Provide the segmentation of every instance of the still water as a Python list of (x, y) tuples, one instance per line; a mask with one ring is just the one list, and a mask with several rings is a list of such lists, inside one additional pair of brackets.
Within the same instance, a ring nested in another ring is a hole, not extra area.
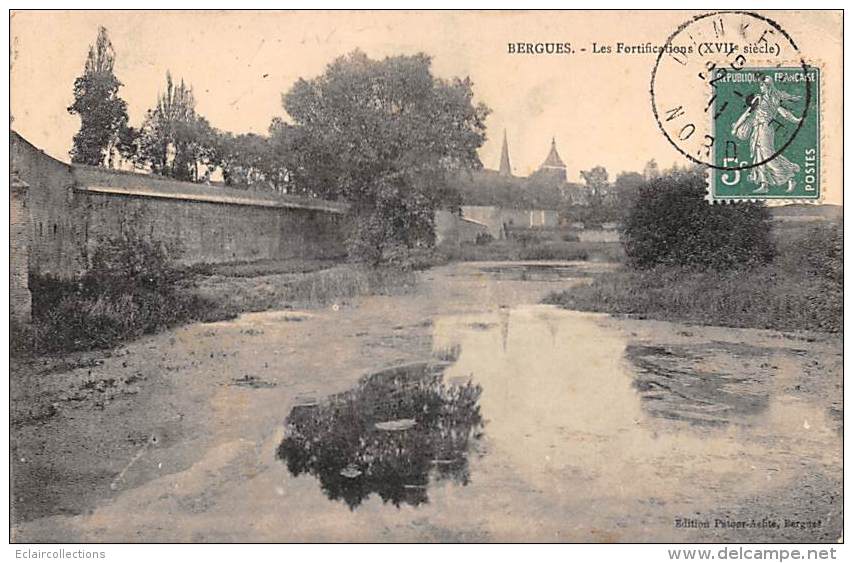
[[(176, 385), (158, 400), (204, 415), (175, 438), (147, 448), (124, 476), (128, 484), (90, 513), (39, 519), (18, 526), (16, 536), (20, 541), (323, 542), (391, 542), (570, 541), (693, 542), (837, 541), (841, 533), (841, 346), (838, 338), (624, 319), (535, 305), (552, 289), (572, 289), (613, 266), (588, 263), (465, 263), (424, 271), (416, 291), (406, 295), (378, 296), (327, 311), (252, 313), (231, 321), (190, 326), (139, 344), (157, 352)], [(777, 528), (727, 527), (727, 522), (779, 523)], [(120, 458), (109, 480), (129, 462)], [(684, 521), (706, 524), (704, 528), (679, 526)]]
[[(392, 529), (401, 526), (439, 540), (477, 541), (486, 539), (640, 541), (645, 537), (681, 539), (673, 519), (692, 514), (744, 515), (751, 511), (749, 499), (788, 487), (802, 470), (798, 455), (837, 441), (838, 433), (822, 409), (778, 391), (769, 378), (756, 376), (755, 366), (768, 364), (778, 352), (758, 347), (722, 343), (658, 346), (638, 342), (599, 315), (567, 311), (543, 304), (495, 308), (477, 313), (439, 316), (433, 320), (433, 361), (381, 369), (365, 375), (353, 389), (307, 404), (297, 405), (286, 419), (284, 437), (276, 453), (292, 479), (312, 479), (330, 504), (345, 507), (363, 522), (376, 522), (377, 514)], [(534, 272), (539, 282), (563, 277), (563, 273)]]

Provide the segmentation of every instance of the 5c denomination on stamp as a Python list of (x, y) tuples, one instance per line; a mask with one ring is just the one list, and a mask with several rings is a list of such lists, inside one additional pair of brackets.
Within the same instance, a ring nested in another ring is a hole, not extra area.
[(708, 200), (715, 201), (770, 199), (820, 199), (820, 70), (806, 63), (792, 37), (774, 21), (761, 15), (742, 11), (723, 11), (701, 14), (682, 24), (667, 40), (667, 45), (693, 45), (691, 50), (661, 50), (652, 71), (650, 90), (653, 114), (661, 131), (670, 143), (690, 161), (708, 167)]
[[(728, 72), (724, 78), (716, 83), (713, 108), (714, 162), (720, 167), (711, 169), (709, 176), (709, 196), (714, 200), (765, 199), (820, 199), (820, 68), (810, 68), (806, 71), (799, 67), (764, 67)], [(812, 103), (806, 105), (805, 84), (810, 84)], [(719, 107), (728, 105), (736, 111), (720, 111)]]

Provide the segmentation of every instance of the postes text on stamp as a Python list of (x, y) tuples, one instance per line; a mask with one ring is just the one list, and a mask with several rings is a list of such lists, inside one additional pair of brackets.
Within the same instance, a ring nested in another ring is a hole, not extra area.
[[(716, 201), (752, 199), (820, 199), (820, 69), (815, 67), (774, 67), (745, 68), (737, 71), (731, 70), (714, 83), (713, 109), (710, 113), (715, 140), (713, 154), (716, 167), (709, 170), (709, 198)], [(806, 91), (806, 83), (810, 90), (810, 97)]]

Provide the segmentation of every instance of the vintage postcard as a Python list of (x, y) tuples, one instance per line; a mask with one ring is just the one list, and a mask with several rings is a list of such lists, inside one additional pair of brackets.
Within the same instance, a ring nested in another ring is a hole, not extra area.
[(10, 19), (9, 247), (10, 381), (10, 540), (48, 558), (46, 543), (501, 543), (834, 544), (843, 540), (843, 312), (842, 193), (843, 15), (840, 10), (506, 11), (159, 11), (11, 10)]

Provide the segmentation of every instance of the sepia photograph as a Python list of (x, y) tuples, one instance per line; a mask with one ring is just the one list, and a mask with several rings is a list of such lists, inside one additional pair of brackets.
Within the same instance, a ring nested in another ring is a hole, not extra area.
[[(71, 558), (46, 544), (96, 544), (391, 543), (747, 544), (760, 556), (765, 544), (843, 544), (843, 12), (839, 10), (11, 10), (9, 14), (9, 542), (31, 546), (30, 558)], [(726, 558), (724, 548), (687, 554), (683, 558)], [(819, 559), (817, 546), (801, 546), (802, 559)]]

